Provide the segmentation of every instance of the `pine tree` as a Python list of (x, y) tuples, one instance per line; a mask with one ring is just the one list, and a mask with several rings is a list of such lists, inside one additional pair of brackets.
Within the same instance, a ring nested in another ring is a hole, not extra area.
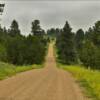
[(40, 21), (39, 20), (35, 20), (32, 22), (32, 26), (31, 31), (33, 35), (40, 35), (42, 31), (41, 27), (40, 26)]
[(20, 32), (18, 22), (15, 20), (13, 20), (10, 27), (9, 31), (9, 35), (13, 37), (17, 35), (20, 35)]
[(81, 29), (79, 29), (76, 33), (75, 38), (75, 42), (76, 48), (77, 50), (81, 49), (83, 44), (84, 38), (84, 31)]
[(92, 38), (93, 42), (95, 45), (100, 47), (100, 21), (97, 21), (95, 24), (94, 28), (93, 26), (93, 31)]
[(62, 35), (61, 33), (60, 38), (58, 42), (58, 49), (59, 59), (60, 59), (62, 63), (71, 64), (75, 62), (76, 60), (76, 54), (74, 49), (73, 36), (72, 31), (71, 33), (72, 28), (70, 26), (68, 22), (67, 21), (62, 31)]

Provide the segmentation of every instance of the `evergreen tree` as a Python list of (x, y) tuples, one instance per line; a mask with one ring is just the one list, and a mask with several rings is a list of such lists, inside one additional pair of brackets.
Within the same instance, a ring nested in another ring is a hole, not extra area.
[(58, 53), (59, 59), (60, 59), (62, 63), (71, 64), (76, 61), (76, 55), (74, 47), (73, 39), (73, 35), (71, 31), (72, 29), (69, 24), (67, 21), (62, 31), (62, 34), (60, 36), (60, 41), (57, 41), (58, 43), (57, 47), (58, 45)]
[(95, 24), (94, 28), (93, 26), (93, 31), (92, 38), (93, 42), (95, 45), (100, 47), (100, 21), (97, 21)]
[(89, 66), (91, 68), (96, 69), (94, 68), (100, 69), (100, 21), (97, 21), (94, 26), (87, 31), (85, 35), (84, 43), (81, 50), (78, 51), (78, 53), (80, 56), (79, 57), (81, 61), (85, 66)]
[(92, 41), (92, 39), (93, 29), (91, 27), (88, 29), (89, 30), (85, 32), (85, 40), (89, 40)]
[(15, 20), (13, 20), (10, 27), (9, 31), (9, 35), (13, 37), (17, 35), (20, 35), (20, 32), (18, 22)]
[(84, 65), (93, 69), (97, 69), (96, 68), (100, 69), (100, 52), (98, 48), (90, 41), (87, 40), (87, 42), (86, 40), (83, 46), (83, 49), (81, 50), (80, 55), (81, 55), (80, 58)]
[(55, 39), (57, 36), (58, 35), (59, 35), (61, 30), (58, 28), (54, 29), (56, 28), (52, 28), (47, 30), (47, 34), (51, 39)]
[(40, 21), (38, 20), (34, 20), (32, 23), (32, 30), (31, 31), (33, 35), (41, 35), (42, 32), (45, 32), (41, 29), (40, 25)]
[(80, 29), (76, 32), (75, 39), (75, 43), (76, 47), (78, 50), (82, 48), (83, 43), (84, 39), (84, 31), (81, 29)]

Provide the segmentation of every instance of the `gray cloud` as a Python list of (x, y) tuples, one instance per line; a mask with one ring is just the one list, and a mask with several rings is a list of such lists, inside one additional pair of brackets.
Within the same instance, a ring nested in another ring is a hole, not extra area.
[(75, 31), (79, 28), (83, 28), (84, 30), (89, 29), (87, 28), (95, 23), (95, 21), (100, 20), (100, 2), (94, 1), (88, 2), (90, 1), (4, 1), (6, 4), (5, 10), (2, 17), (2, 21), (1, 23), (5, 26), (9, 27), (11, 23), (12, 20), (15, 19), (19, 22), (20, 28), (23, 34), (27, 34), (30, 33), (31, 29), (31, 22), (35, 19), (39, 19), (41, 22), (41, 26), (45, 29), (47, 29), (53, 27), (58, 27), (62, 28), (64, 25), (66, 20), (68, 20), (71, 25), (73, 29), (73, 31)]

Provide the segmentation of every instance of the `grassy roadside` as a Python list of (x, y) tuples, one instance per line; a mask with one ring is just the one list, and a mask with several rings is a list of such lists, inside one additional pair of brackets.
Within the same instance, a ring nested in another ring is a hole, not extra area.
[(64, 65), (60, 63), (57, 62), (59, 62), (58, 58), (57, 51), (56, 47), (54, 45), (54, 55), (56, 59), (57, 67), (58, 67), (65, 70), (70, 71), (68, 72), (72, 73), (73, 77), (75, 77), (76, 81), (79, 83), (82, 88), (85, 95), (89, 98), (91, 99), (89, 100), (100, 100), (100, 71), (99, 70), (95, 70), (87, 69), (83, 66), (79, 65)]
[(44, 62), (43, 60), (42, 64), (38, 64), (28, 65), (19, 66), (15, 65), (2, 62), (0, 62), (0, 80), (2, 80), (8, 77), (10, 77), (18, 73), (30, 70), (35, 69), (43, 68), (45, 66), (45, 62), (48, 51), (49, 44), (47, 44), (46, 48)]
[(0, 62), (0, 80), (2, 80), (8, 77), (15, 75), (17, 73), (22, 72), (33, 69), (41, 68), (44, 66), (42, 65), (38, 65), (34, 64), (34, 65), (20, 66), (14, 66), (16, 65), (6, 63)]
[(91, 100), (100, 100), (100, 71), (96, 70), (95, 71), (93, 70), (87, 69), (82, 66), (76, 65), (69, 65), (71, 66), (59, 64), (58, 66), (61, 68), (63, 68), (63, 69), (68, 71), (72, 73), (72, 74), (80, 84), (81, 86), (85, 88), (84, 91), (87, 97), (92, 98), (94, 98)]

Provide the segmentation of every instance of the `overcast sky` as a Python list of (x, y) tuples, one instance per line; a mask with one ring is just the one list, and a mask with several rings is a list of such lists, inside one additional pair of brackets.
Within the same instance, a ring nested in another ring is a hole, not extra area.
[(47, 29), (53, 27), (57, 27), (62, 28), (64, 25), (66, 20), (68, 21), (73, 29), (73, 31), (75, 31), (80, 28), (84, 28), (82, 29), (86, 30), (91, 26), (93, 26), (96, 21), (99, 20), (100, 20), (100, 2), (98, 1), (27, 1), (19, 1), (15, 0), (17, 1), (0, 1), (6, 4), (3, 15), (1, 16), (0, 17), (2, 18), (1, 23), (3, 26), (10, 27), (11, 23), (12, 20), (15, 19), (17, 20), (19, 24), (19, 28), (21, 29), (22, 34), (26, 35), (30, 33), (31, 29), (31, 22), (36, 19), (39, 19), (41, 24), (41, 26), (43, 29)]

